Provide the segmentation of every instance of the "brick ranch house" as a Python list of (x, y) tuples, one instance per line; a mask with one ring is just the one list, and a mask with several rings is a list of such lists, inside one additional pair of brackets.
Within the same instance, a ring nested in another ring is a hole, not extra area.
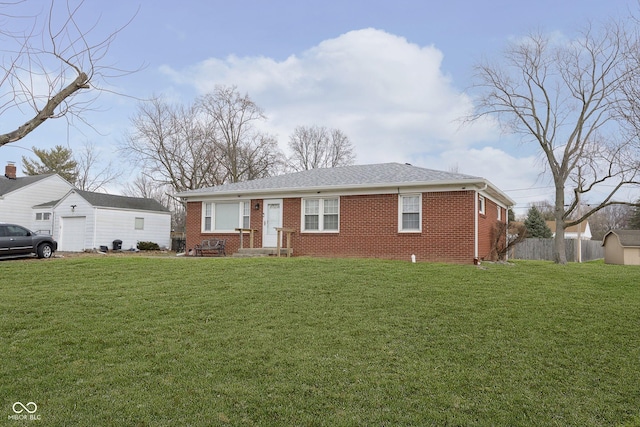
[[(226, 253), (236, 252), (240, 244), (240, 234), (235, 228), (255, 229), (254, 248), (277, 247), (276, 227), (292, 228), (291, 245), (295, 256), (362, 257), (410, 260), (413, 254), (418, 261), (473, 263), (489, 257), (496, 221), (507, 222), (507, 208), (514, 206), (514, 201), (484, 178), (417, 167), (408, 164), (388, 163), (310, 170), (261, 179), (187, 191), (177, 194), (186, 201), (187, 210), (186, 229), (187, 248), (192, 249), (203, 240), (214, 238), (226, 239)], [(246, 248), (248, 237), (243, 237), (243, 243)]]

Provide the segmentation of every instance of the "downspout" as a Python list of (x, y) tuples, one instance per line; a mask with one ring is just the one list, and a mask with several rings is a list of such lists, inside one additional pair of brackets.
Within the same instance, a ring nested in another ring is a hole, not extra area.
[[(480, 191), (487, 190), (488, 185), (485, 181), (484, 187), (475, 191), (474, 210), (474, 226), (475, 230), (474, 235), (474, 264), (478, 265), (480, 263), (479, 256), (479, 211), (478, 207)], [(485, 199), (485, 210), (486, 208), (486, 197)]]
[(59, 239), (58, 240), (55, 236), (55, 210), (53, 207), (51, 210), (51, 235), (54, 240), (58, 241)]
[[(509, 212), (512, 208), (512, 206), (506, 206), (505, 212), (506, 216), (505, 221), (506, 225), (505, 230), (505, 244), (507, 248), (505, 255), (505, 261), (508, 262), (509, 260), (509, 250), (508, 246), (509, 242)], [(515, 217), (515, 212), (514, 215)]]

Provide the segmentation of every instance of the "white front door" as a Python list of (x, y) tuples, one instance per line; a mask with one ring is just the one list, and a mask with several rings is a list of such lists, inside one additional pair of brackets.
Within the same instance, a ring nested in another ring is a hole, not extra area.
[(263, 232), (262, 247), (277, 247), (277, 232), (275, 228), (282, 227), (282, 199), (273, 199), (271, 200), (264, 200), (263, 205)]

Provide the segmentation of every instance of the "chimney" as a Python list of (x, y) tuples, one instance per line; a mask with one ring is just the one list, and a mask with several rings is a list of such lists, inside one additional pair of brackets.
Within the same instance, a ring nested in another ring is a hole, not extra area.
[(5, 168), (5, 177), (9, 179), (16, 179), (16, 174), (17, 170), (14, 162), (8, 162)]

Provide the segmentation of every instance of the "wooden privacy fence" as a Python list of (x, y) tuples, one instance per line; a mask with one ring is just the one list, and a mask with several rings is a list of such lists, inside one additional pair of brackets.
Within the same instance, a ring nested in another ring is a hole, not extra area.
[[(554, 239), (531, 238), (527, 238), (509, 251), (509, 259), (537, 260), (545, 260), (554, 261), (553, 253)], [(581, 246), (582, 262), (604, 258), (604, 249), (601, 241), (589, 240), (581, 240)], [(568, 262), (574, 262), (578, 261), (577, 257), (578, 249), (578, 243), (577, 239), (565, 239), (565, 243), (566, 257)]]

